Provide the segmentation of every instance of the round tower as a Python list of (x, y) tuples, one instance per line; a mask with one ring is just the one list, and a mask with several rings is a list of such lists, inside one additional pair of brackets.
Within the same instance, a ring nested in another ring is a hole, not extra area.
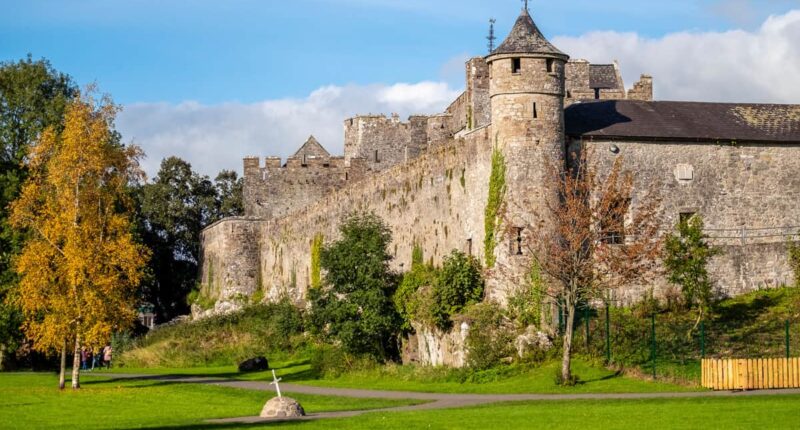
[(507, 235), (498, 237), (497, 263), (523, 277), (530, 259), (520, 257), (529, 252), (525, 245), (539, 225), (546, 222), (546, 200), (556, 192), (546, 185), (546, 167), (548, 163), (559, 168), (565, 164), (564, 121), (565, 65), (569, 57), (554, 46), (544, 37), (532, 19), (527, 9), (523, 9), (511, 32), (504, 42), (486, 58), (490, 71), (490, 97), (492, 128), (492, 143), (504, 156), (506, 165), (505, 224), (503, 230)]

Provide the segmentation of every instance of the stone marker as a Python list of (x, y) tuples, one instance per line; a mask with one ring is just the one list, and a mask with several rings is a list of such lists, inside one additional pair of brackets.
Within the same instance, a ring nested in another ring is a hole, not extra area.
[(266, 403), (261, 412), (260, 417), (267, 418), (289, 418), (305, 416), (305, 412), (302, 406), (294, 399), (287, 397), (276, 397), (271, 399)]

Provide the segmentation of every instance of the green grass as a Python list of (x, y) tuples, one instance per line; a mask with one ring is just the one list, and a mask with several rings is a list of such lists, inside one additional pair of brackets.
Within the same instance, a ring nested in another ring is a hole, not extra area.
[(333, 421), (315, 421), (253, 426), (247, 428), (298, 428), (303, 430), (324, 429), (415, 429), (419, 428), (432, 429), (500, 430), (505, 429), (616, 429), (620, 430), (695, 429), (785, 429), (800, 428), (800, 416), (797, 412), (800, 395), (763, 398), (754, 397), (699, 399), (580, 401), (562, 402), (523, 402), (481, 406), (472, 408), (394, 413), (388, 412), (376, 412), (361, 416)]
[[(354, 371), (338, 378), (318, 379), (306, 361), (276, 363), (276, 372), (285, 382), (326, 387), (402, 391), (450, 393), (504, 393), (508, 394), (527, 393), (546, 393), (557, 394), (580, 393), (627, 393), (692, 391), (696, 388), (661, 382), (653, 382), (621, 375), (606, 369), (592, 366), (577, 359), (573, 364), (574, 373), (580, 377), (581, 383), (574, 387), (562, 387), (555, 384), (555, 374), (561, 363), (551, 362), (539, 367), (510, 366), (502, 369), (473, 374), (473, 382), (462, 382), (461, 372), (453, 369), (391, 365), (360, 371)], [(192, 375), (209, 375), (248, 380), (272, 380), (271, 372), (262, 372), (239, 374), (233, 366), (225, 367), (182, 369), (115, 369), (114, 372), (129, 373)]]
[[(0, 374), (0, 428), (71, 428), (75, 429), (112, 428), (133, 428), (194, 425), (207, 419), (258, 415), (265, 402), (271, 397), (272, 393), (198, 384), (185, 384), (151, 380), (119, 380), (89, 376), (82, 377), (82, 388), (76, 392), (70, 389), (60, 392), (57, 388), (57, 378), (54, 374), (31, 373)], [(374, 409), (419, 403), (412, 400), (355, 399), (285, 393), (299, 401), (309, 413), (332, 411)]]

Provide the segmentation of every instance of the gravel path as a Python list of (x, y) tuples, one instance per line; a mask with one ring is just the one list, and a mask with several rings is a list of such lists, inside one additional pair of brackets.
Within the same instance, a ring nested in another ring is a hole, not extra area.
[[(370, 390), (324, 387), (284, 383), (280, 384), (282, 392), (313, 395), (358, 398), (400, 399), (421, 400), (429, 402), (417, 405), (378, 409), (317, 413), (308, 415), (299, 420), (350, 417), (370, 412), (390, 411), (395, 412), (455, 408), (502, 402), (531, 401), (617, 400), (634, 399), (657, 399), (766, 396), (800, 394), (800, 389), (741, 391), (660, 392), (652, 393), (605, 393), (583, 394), (457, 394)], [(182, 383), (200, 383), (226, 387), (275, 392), (275, 387), (264, 381), (241, 381), (222, 378), (163, 375), (119, 374), (101, 374), (93, 375), (121, 379), (140, 379)], [(209, 420), (208, 423), (251, 423), (283, 421), (257, 417), (239, 417), (225, 419)]]

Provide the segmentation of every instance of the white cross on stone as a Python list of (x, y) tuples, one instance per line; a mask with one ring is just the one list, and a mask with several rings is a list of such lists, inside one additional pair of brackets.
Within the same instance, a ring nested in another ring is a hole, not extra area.
[(273, 377), (273, 381), (268, 385), (275, 385), (278, 397), (282, 399), (281, 390), (280, 392), (279, 382), (283, 379), (281, 378), (277, 378), (276, 375), (274, 368), (272, 371)]

